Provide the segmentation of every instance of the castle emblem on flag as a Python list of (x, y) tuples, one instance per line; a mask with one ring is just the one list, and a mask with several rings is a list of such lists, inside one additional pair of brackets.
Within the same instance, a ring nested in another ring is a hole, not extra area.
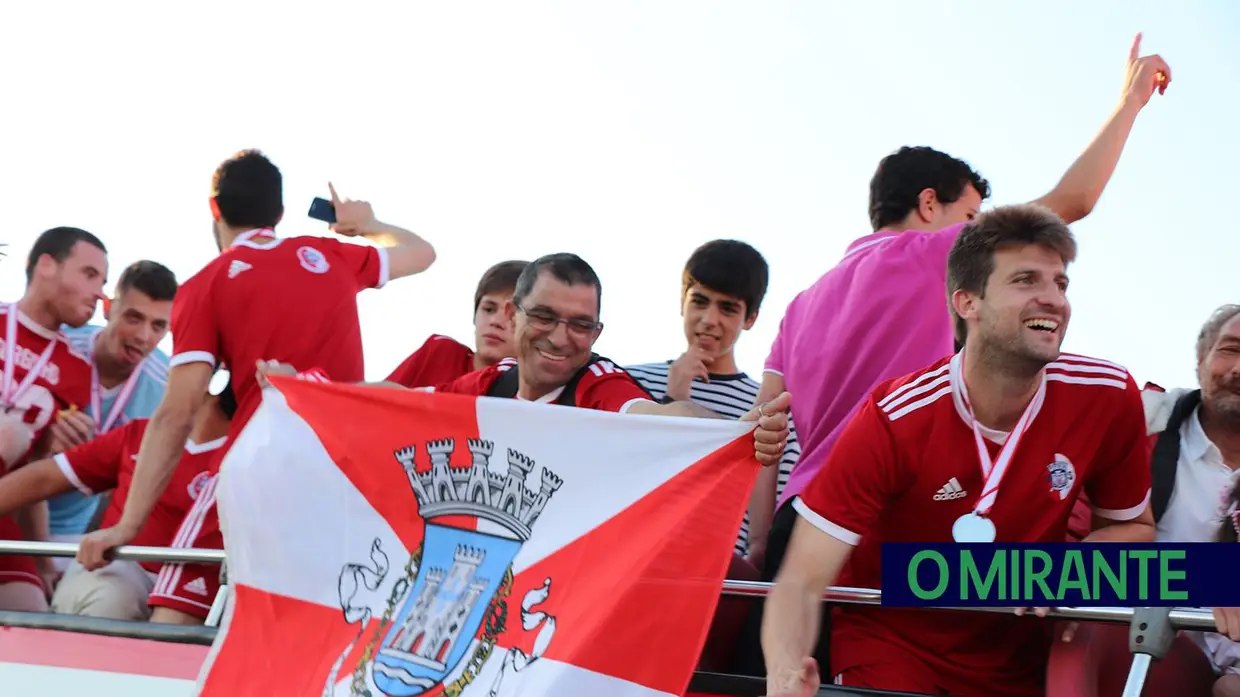
[[(453, 697), (469, 686), (492, 655), (498, 635), (505, 630), (513, 578), (511, 564), (562, 480), (543, 467), (533, 479), (536, 463), (528, 455), (507, 448), (505, 473), (492, 468), (493, 441), (467, 439), (469, 466), (449, 465), (456, 447), (454, 439), (428, 441), (421, 453), (416, 445), (396, 451), (395, 456), (406, 473), (424, 523), (423, 540), (393, 588), (384, 616), (354, 674), (353, 694), (369, 695), (365, 686), (368, 669), (375, 688), (388, 697), (412, 697), (434, 691)], [(374, 591), (387, 573), (387, 559), (376, 539), (372, 552), (373, 569), (351, 564), (340, 574), (341, 601), (347, 620), (365, 626), (370, 609), (354, 608), (345, 596), (345, 587), (359, 581)], [(529, 609), (548, 597), (550, 578), (529, 593), (522, 603), (522, 620), (528, 630), (545, 625), (537, 643), (545, 646), (554, 630), (554, 619)], [(490, 694), (495, 693), (506, 669), (518, 670), (537, 658), (513, 649), (504, 657)], [(423, 457), (430, 461), (430, 469), (416, 467)], [(543, 616), (531, 627), (530, 619)]]

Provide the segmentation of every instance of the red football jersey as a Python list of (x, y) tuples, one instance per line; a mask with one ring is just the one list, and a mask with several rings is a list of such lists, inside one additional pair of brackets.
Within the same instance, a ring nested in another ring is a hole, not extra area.
[[(602, 358), (597, 358), (586, 366), (575, 386), (574, 406), (604, 411), (624, 413), (636, 402), (654, 400), (627, 372), (609, 360)], [(481, 396), (487, 395), (495, 383), (502, 375), (516, 366), (518, 362), (513, 358), (505, 358), (495, 365), (469, 373), (451, 382), (426, 389), (430, 391)], [(554, 401), (561, 396), (562, 388), (546, 395), (537, 401), (546, 403)]]
[(317, 366), (342, 382), (361, 382), (364, 378), (364, 362), (356, 296), (362, 289), (382, 287), (390, 277), (386, 250), (319, 237), (276, 238), (271, 231), (253, 231), (239, 237), (235, 243), (177, 289), (170, 326), (174, 344), (170, 366), (194, 362), (229, 365), (231, 382), (238, 404), (231, 433), (237, 435), (261, 400), (253, 368), (258, 360), (274, 359), (302, 370)]
[(387, 377), (386, 381), (402, 385), (408, 388), (424, 387), (445, 384), (475, 370), (474, 365), (474, 351), (463, 344), (449, 337), (435, 334), (429, 337), (420, 348), (409, 356)]
[[(14, 404), (0, 404), (6, 413), (17, 418), (29, 429), (31, 448), (45, 433), (59, 411), (76, 405), (81, 411), (89, 409), (91, 378), (91, 368), (88, 359), (72, 349), (67, 340), (58, 332), (42, 327), (18, 310), (15, 331), (15, 364), (10, 391), (14, 392), (26, 379), (30, 369), (37, 365), (50, 343), (56, 343), (49, 358), (40, 371), (39, 375), (28, 388), (17, 394)], [(12, 305), (2, 304), (0, 308), (0, 369), (8, 370), (6, 363), (8, 314)], [(19, 464), (25, 460), (24, 456), (15, 460)]]
[[(149, 420), (139, 418), (81, 445), (55, 456), (54, 460), (63, 474), (78, 489), (87, 496), (114, 489), (114, 493), (100, 523), (102, 529), (119, 523), (126, 502), (143, 436)], [(171, 546), (182, 521), (209, 479), (212, 462), (227, 439), (221, 438), (204, 444), (188, 442), (171, 480), (153, 509), (151, 515), (130, 545), (165, 547)], [(144, 562), (142, 566), (157, 574), (162, 562)]]
[[(984, 484), (969, 411), (954, 384), (959, 378), (960, 353), (924, 370), (880, 385), (849, 423), (821, 471), (794, 504), (801, 515), (822, 530), (855, 548), (836, 585), (879, 588), (882, 542), (952, 542), (952, 526), (959, 517), (973, 510)], [(1141, 398), (1136, 383), (1123, 367), (1097, 359), (1065, 354), (1046, 367), (1046, 395), (1016, 451), (989, 516), (996, 526), (998, 543), (1063, 543), (1075, 503), (1084, 491), (1100, 516), (1119, 521), (1134, 520), (1146, 509), (1150, 495), (1149, 447)], [(899, 646), (949, 681), (952, 675), (973, 685), (993, 685), (998, 695), (1018, 684), (1022, 693), (1041, 681), (1049, 648), (1049, 623), (1010, 616), (975, 613), (951, 613), (845, 606), (835, 609), (831, 647), (833, 672), (864, 664), (876, 646)], [(1007, 435), (982, 429), (993, 460)]]

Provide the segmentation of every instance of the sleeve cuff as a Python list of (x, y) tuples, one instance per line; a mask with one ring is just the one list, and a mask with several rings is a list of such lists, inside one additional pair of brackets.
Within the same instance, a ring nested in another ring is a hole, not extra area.
[(646, 398), (634, 398), (623, 404), (617, 413), (623, 414), (627, 413), (636, 403), (656, 403), (651, 400)]
[(815, 527), (834, 538), (851, 546), (855, 546), (860, 542), (861, 536), (842, 527), (828, 520), (813, 510), (798, 496), (792, 502), (792, 506), (801, 516)]
[(214, 367), (216, 364), (216, 357), (211, 353), (207, 351), (186, 351), (186, 352), (174, 355), (169, 361), (170, 368), (182, 365), (201, 362), (206, 363)]
[(1119, 522), (1125, 522), (1133, 520), (1137, 518), (1145, 511), (1149, 504), (1151, 497), (1151, 491), (1147, 490), (1144, 498), (1141, 503), (1136, 506), (1124, 509), (1107, 509), (1096, 507), (1093, 508), (1093, 512), (1099, 516), (1106, 519)]
[(378, 289), (384, 287), (390, 280), (390, 258), (388, 248), (378, 247), (377, 250), (379, 261), (379, 270), (378, 279), (374, 288)]
[(783, 371), (776, 369), (772, 367), (765, 367), (763, 372), (778, 376), (782, 378), (784, 375)]
[(71, 464), (63, 453), (59, 453), (52, 458), (59, 470), (78, 491), (88, 496), (92, 496), (96, 493), (85, 485), (78, 476)]

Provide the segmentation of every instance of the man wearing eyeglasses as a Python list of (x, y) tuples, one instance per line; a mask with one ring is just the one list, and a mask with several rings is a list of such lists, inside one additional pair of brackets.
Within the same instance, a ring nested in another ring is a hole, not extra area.
[[(625, 371), (613, 362), (592, 352), (603, 326), (599, 319), (601, 304), (601, 284), (593, 269), (582, 258), (568, 252), (544, 256), (529, 264), (521, 274), (506, 311), (514, 321), (517, 356), (426, 391), (510, 398), (623, 413), (710, 418), (724, 418), (711, 410), (686, 400), (660, 404)], [(754, 452), (763, 465), (778, 462), (786, 444), (789, 397), (786, 393), (749, 411), (741, 420), (758, 421)]]

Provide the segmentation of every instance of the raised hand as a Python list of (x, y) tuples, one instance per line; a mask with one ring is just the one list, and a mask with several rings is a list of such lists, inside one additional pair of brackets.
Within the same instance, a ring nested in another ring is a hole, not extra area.
[(343, 236), (355, 236), (364, 234), (372, 229), (377, 221), (371, 204), (365, 201), (357, 201), (340, 198), (330, 181), (328, 187), (331, 195), (331, 199), (336, 216), (336, 222), (330, 226), (333, 231)]
[(1135, 37), (1129, 52), (1123, 99), (1142, 107), (1146, 105), (1156, 90), (1160, 94), (1164, 94), (1171, 80), (1171, 69), (1164, 59), (1158, 55), (1140, 56), (1140, 47), (1142, 34), (1138, 33)]

